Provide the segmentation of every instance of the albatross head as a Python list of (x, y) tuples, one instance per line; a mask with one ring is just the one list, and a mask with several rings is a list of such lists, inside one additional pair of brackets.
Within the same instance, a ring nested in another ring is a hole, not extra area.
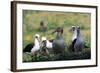
[(77, 35), (80, 35), (80, 26), (77, 26)]
[(74, 32), (76, 28), (76, 26), (72, 26), (70, 30), (68, 31), (73, 32)]
[(77, 30), (80, 30), (80, 26), (77, 26)]
[(40, 35), (39, 34), (35, 34), (35, 39), (39, 40), (37, 41), (40, 42)]
[(40, 35), (39, 34), (35, 34), (35, 37), (40, 38)]
[(62, 27), (58, 27), (51, 33), (55, 33), (55, 32), (63, 34), (63, 28)]

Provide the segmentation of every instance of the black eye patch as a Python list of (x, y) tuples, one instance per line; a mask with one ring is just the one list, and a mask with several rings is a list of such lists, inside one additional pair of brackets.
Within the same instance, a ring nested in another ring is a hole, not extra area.
[(39, 38), (37, 36), (34, 38)]

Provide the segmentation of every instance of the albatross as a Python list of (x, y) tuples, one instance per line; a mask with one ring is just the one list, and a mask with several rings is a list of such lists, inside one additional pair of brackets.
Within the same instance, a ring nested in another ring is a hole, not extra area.
[(39, 50), (40, 50), (40, 36), (41, 35), (37, 34), (35, 36), (35, 41), (31, 43), (30, 43), (27, 45), (26, 46), (23, 51), (24, 52), (29, 52), (33, 54)]
[(53, 42), (52, 44), (53, 41), (52, 40), (48, 40), (47, 38), (43, 36), (41, 40), (42, 46), (42, 48), (45, 48), (45, 52), (46, 52), (48, 56), (50, 52), (51, 54), (53, 50)]
[(84, 44), (83, 39), (83, 38), (80, 32), (80, 27), (79, 26), (75, 27), (77, 26), (72, 26), (73, 35), (72, 38), (72, 47), (73, 51), (77, 53), (82, 51), (83, 47), (84, 47), (83, 42)]
[(54, 33), (56, 32), (56, 36), (54, 40), (53, 41), (53, 49), (55, 54), (64, 54), (65, 50), (65, 45), (63, 35), (62, 37), (63, 29), (60, 27), (59, 27), (55, 29), (53, 33)]

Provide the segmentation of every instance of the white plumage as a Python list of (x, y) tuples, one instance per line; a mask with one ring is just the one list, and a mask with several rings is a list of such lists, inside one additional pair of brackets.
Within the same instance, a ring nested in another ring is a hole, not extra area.
[(47, 42), (45, 44), (47, 48), (53, 48), (52, 42), (50, 42), (50, 41), (45, 38), (47, 37), (42, 37), (42, 41), (43, 41)]
[(73, 27), (72, 25), (73, 31), (72, 41), (74, 41), (77, 37), (77, 31), (74, 25)]
[(72, 38), (72, 47), (73, 51), (78, 53), (79, 51), (79, 54), (82, 50), (84, 46), (83, 42), (84, 44), (83, 39), (80, 32), (80, 27), (78, 26), (72, 26), (73, 35)]
[(52, 43), (51, 42), (47, 40), (47, 45), (46, 43), (47, 48), (53, 48)]
[(35, 35), (35, 40), (33, 48), (31, 49), (31, 53), (35, 53), (36, 51), (40, 50), (40, 35), (38, 34)]

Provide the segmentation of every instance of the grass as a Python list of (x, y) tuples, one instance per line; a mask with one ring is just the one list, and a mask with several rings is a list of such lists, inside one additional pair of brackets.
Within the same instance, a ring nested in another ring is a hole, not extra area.
[[(40, 61), (49, 61), (54, 60), (52, 61), (57, 60), (69, 60), (84, 59), (90, 59), (91, 55), (90, 53), (91, 49), (90, 45), (91, 47), (90, 40), (91, 40), (90, 35), (91, 35), (90, 32), (90, 24), (91, 14), (87, 13), (75, 13), (69, 12), (71, 13), (67, 12), (66, 13), (64, 12), (55, 12), (37, 11), (27, 10), (23, 10), (23, 48), (29, 43), (35, 40), (33, 38), (36, 33), (38, 33), (43, 36), (45, 36), (49, 39), (51, 39), (55, 38), (55, 34), (50, 34), (55, 28), (59, 26), (59, 27), (63, 27), (64, 31), (63, 35), (66, 45), (69, 46), (71, 42), (72, 35), (73, 34), (69, 32), (69, 30), (73, 25), (80, 26), (81, 28), (81, 33), (83, 37), (84, 41), (84, 47), (85, 51), (83, 51), (81, 55), (77, 55), (72, 52), (69, 51), (67, 47), (66, 50), (66, 52), (64, 56), (59, 56), (51, 54), (49, 55), (53, 58), (49, 58), (48, 56), (41, 55), (41, 54), (36, 57), (33, 55), (28, 54), (24, 53), (23, 54), (23, 62), (27, 62)], [(39, 29), (40, 25), (40, 21), (43, 20), (45, 25), (47, 28), (46, 32), (41, 32)]]
[(77, 54), (73, 52), (66, 51), (64, 55), (59, 55), (49, 54), (49, 56), (40, 54), (37, 54), (37, 56), (31, 54), (31, 55), (26, 53), (26, 55), (24, 52), (23, 57), (23, 61), (26, 62), (34, 62), (47, 61), (56, 61), (69, 60), (77, 60), (90, 59), (91, 57), (90, 49), (88, 47), (87, 49), (83, 49), (85, 50), (80, 54)]

